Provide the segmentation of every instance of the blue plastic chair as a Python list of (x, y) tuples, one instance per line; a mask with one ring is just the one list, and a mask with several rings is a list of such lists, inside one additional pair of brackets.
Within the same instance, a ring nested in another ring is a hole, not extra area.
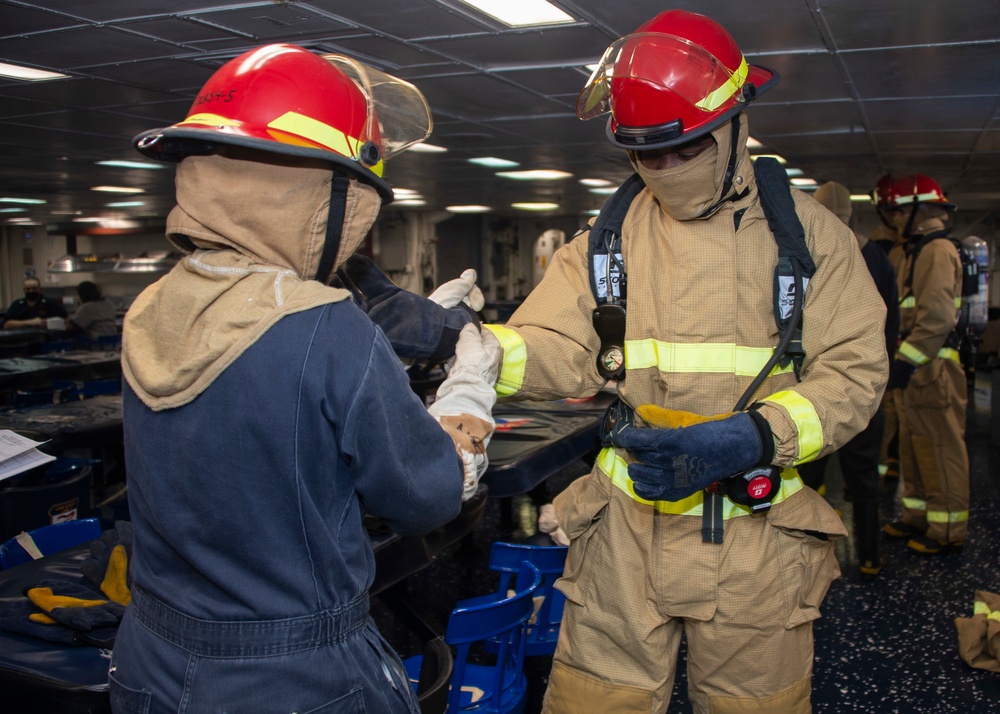
[[(495, 542), (491, 549), (489, 568), (500, 573), (500, 579), (497, 591), (491, 594), (457, 602), (457, 607), (466, 607), (504, 598), (508, 596), (513, 576), (517, 574), (522, 562), (527, 561), (535, 565), (543, 576), (543, 581), (535, 595), (536, 611), (527, 626), (526, 656), (552, 655), (556, 648), (565, 602), (565, 595), (554, 587), (555, 581), (563, 574), (568, 548), (564, 546), (548, 546)], [(496, 651), (496, 642), (488, 642), (483, 647), (488, 651)]]
[[(98, 518), (90, 518), (53, 524), (27, 532), (43, 556), (53, 554), (96, 539), (100, 538), (103, 532)], [(16, 536), (0, 545), (0, 569), (4, 570), (29, 561), (34, 559), (17, 541)]]
[[(450, 682), (447, 713), (473, 712), (480, 714), (521, 714), (526, 704), (527, 682), (523, 669), (526, 624), (533, 611), (533, 597), (542, 581), (541, 573), (532, 563), (524, 562), (519, 569), (514, 594), (509, 597), (469, 607), (456, 607), (451, 613), (444, 638), (445, 642), (456, 650)], [(494, 637), (499, 643), (494, 664), (471, 664), (469, 658), (474, 646)], [(414, 656), (404, 661), (409, 678), (416, 687), (424, 656)]]

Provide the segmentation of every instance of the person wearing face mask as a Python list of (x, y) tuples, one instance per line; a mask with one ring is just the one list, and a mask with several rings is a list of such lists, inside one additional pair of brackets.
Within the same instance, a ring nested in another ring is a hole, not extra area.
[(900, 344), (890, 368), (889, 389), (901, 390), (903, 405), (899, 442), (902, 510), (899, 520), (884, 525), (883, 532), (891, 538), (905, 539), (910, 550), (927, 555), (937, 555), (961, 549), (967, 536), (970, 503), (968, 455), (964, 440), (967, 400), (967, 382), (959, 351), (959, 307), (961, 299), (963, 267), (958, 247), (949, 238), (948, 225), (956, 206), (947, 200), (939, 185), (927, 175), (909, 175), (895, 181), (889, 193), (888, 213), (905, 242), (893, 248), (889, 256), (896, 270), (900, 301)]
[[(195, 100), (186, 120), (136, 136), (135, 147), (147, 157), (176, 162), (176, 206), (167, 217), (167, 239), (186, 255), (169, 273), (140, 294), (126, 315), (123, 333), (123, 425), (134, 541), (128, 567), (131, 600), (118, 632), (109, 669), (113, 711), (361, 711), (378, 714), (418, 714), (418, 705), (399, 658), (377, 630), (368, 612), (375, 562), (363, 516), (374, 515), (399, 535), (429, 532), (455, 518), (486, 467), (498, 345), (472, 323), (460, 330), (446, 359), (451, 368), (429, 410), (410, 388), (405, 369), (384, 332), (358, 307), (348, 290), (329, 285), (340, 265), (359, 247), (393, 190), (383, 177), (384, 161), (430, 134), (430, 112), (415, 87), (344, 56), (315, 54), (295, 45), (277, 44), (250, 50), (217, 69)], [(467, 284), (443, 302), (458, 303), (472, 289)]]
[(61, 302), (50, 300), (42, 294), (40, 281), (36, 278), (32, 277), (24, 279), (24, 297), (16, 300), (8, 307), (4, 317), (3, 329), (11, 329), (35, 327), (45, 327), (47, 318), (52, 317), (67, 318), (67, 313)]
[[(813, 622), (830, 583), (839, 573), (833, 542), (847, 535), (842, 521), (820, 495), (805, 487), (793, 467), (838, 449), (869, 423), (886, 382), (885, 310), (849, 229), (808, 195), (790, 191), (816, 269), (805, 290), (801, 324), (802, 362), (769, 363), (779, 342), (774, 289), (779, 250), (761, 203), (747, 144), (748, 124), (743, 108), (778, 83), (775, 72), (748, 64), (731, 35), (713, 20), (690, 12), (670, 9), (610, 45), (578, 100), (577, 115), (584, 119), (611, 113), (606, 136), (626, 152), (644, 186), (630, 202), (621, 227), (620, 250), (596, 257), (617, 261), (624, 316), (619, 404), (605, 419), (604, 445), (590, 474), (573, 482), (554, 502), (557, 520), (570, 542), (566, 568), (557, 586), (568, 598), (543, 708), (546, 714), (667, 711), (683, 636), (687, 642), (688, 692), (696, 712), (810, 712)], [(591, 396), (606, 383), (603, 345), (595, 325), (594, 275), (586, 232), (557, 251), (542, 280), (504, 326), (490, 326), (503, 346), (497, 393), (512, 400)], [(723, 483), (750, 483), (764, 472), (777, 479), (771, 509), (758, 513), (722, 491)], [(748, 408), (733, 411), (746, 395)]]

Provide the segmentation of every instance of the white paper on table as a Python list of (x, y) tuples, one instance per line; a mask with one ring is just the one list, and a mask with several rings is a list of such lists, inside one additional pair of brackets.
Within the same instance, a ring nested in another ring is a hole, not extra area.
[(49, 462), (55, 460), (55, 456), (45, 454), (37, 450), (37, 447), (45, 443), (32, 440), (22, 436), (10, 430), (0, 430), (0, 480), (2, 480)]

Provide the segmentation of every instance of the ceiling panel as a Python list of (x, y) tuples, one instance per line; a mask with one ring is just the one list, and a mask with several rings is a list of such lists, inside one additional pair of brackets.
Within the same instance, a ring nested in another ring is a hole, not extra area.
[[(388, 163), (386, 177), (390, 182), (423, 191), (431, 210), (458, 202), (492, 203), (497, 214), (510, 214), (513, 200), (544, 196), (560, 201), (560, 213), (575, 217), (603, 202), (577, 183), (580, 177), (623, 178), (631, 171), (623, 153), (606, 142), (603, 119), (582, 123), (572, 114), (576, 98), (589, 73), (582, 64), (595, 61), (614, 38), (630, 32), (665, 7), (654, 0), (554, 0), (577, 19), (572, 25), (527, 29), (510, 29), (454, 0), (330, 0), (249, 2), (189, 0), (0, 0), (0, 60), (70, 73), (70, 79), (34, 84), (0, 78), (0, 195), (38, 190), (63, 209), (100, 210), (107, 199), (87, 190), (93, 182), (119, 177), (145, 189), (146, 210), (166, 213), (173, 201), (172, 167), (159, 172), (106, 174), (92, 164), (99, 158), (140, 158), (130, 146), (134, 133), (181, 120), (206, 78), (230, 56), (267, 42), (286, 41), (353, 54), (413, 82), (426, 94), (437, 124), (429, 142), (448, 148), (443, 155), (407, 154)], [(683, 0), (674, 6), (711, 15), (729, 29), (750, 61), (777, 69), (783, 80), (750, 110), (751, 133), (817, 181), (836, 180), (864, 193), (885, 173), (922, 172), (948, 184), (951, 197), (965, 208), (995, 212), (1000, 172), (1000, 38), (996, 0), (971, 0), (950, 4), (917, 0), (766, 0), (749, 6), (725, 0)], [(466, 160), (485, 153), (516, 161), (524, 168), (562, 168), (574, 177), (548, 186), (504, 180)]]

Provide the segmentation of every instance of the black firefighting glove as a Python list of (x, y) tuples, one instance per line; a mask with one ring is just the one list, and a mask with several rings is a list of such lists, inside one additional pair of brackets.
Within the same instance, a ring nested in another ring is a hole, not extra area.
[(643, 428), (632, 426), (611, 434), (612, 445), (628, 450), (636, 461), (627, 467), (636, 494), (645, 500), (681, 500), (717, 482), (767, 462), (773, 458), (773, 437), (765, 419), (755, 412), (741, 412), (722, 414), (708, 417), (645, 405), (636, 411), (649, 424), (662, 424), (668, 428), (654, 426)]
[(907, 387), (916, 367), (910, 363), (900, 359), (894, 359), (890, 366), (890, 371), (887, 385), (887, 389), (904, 389)]
[(435, 363), (443, 362), (452, 357), (462, 327), (467, 324), (479, 324), (478, 316), (464, 301), (453, 307), (445, 307), (427, 298), (405, 290), (396, 285), (366, 256), (354, 254), (338, 269), (335, 283), (351, 291), (355, 301), (384, 332), (398, 357)]
[(124, 606), (130, 603), (128, 568), (132, 550), (133, 530), (131, 523), (124, 521), (117, 521), (114, 528), (104, 531), (101, 537), (90, 544), (90, 557), (83, 561), (81, 569), (88, 580), (98, 587), (110, 600)]

